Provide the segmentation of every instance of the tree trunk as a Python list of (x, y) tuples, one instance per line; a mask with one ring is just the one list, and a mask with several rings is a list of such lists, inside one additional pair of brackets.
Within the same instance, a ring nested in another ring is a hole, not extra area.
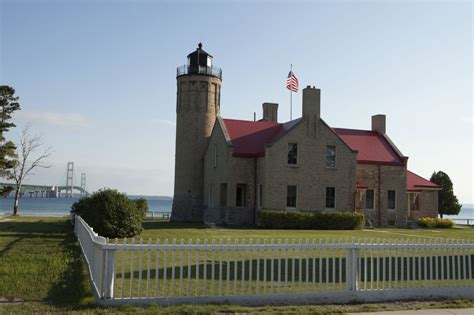
[(16, 216), (18, 212), (19, 204), (20, 188), (17, 188), (15, 192), (14, 204), (13, 211), (13, 215)]
[(440, 213), (440, 218), (443, 218), (443, 213)]

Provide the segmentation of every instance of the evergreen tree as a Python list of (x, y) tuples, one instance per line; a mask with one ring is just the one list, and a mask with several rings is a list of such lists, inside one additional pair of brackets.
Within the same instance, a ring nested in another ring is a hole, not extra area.
[[(20, 105), (18, 101), (19, 97), (15, 96), (15, 91), (12, 87), (4, 85), (0, 85), (0, 178), (9, 178), (12, 170), (16, 163), (16, 145), (11, 141), (7, 141), (5, 135), (11, 128), (15, 127), (15, 125), (12, 121), (12, 115), (15, 111), (20, 110)], [(13, 190), (13, 187), (9, 186), (1, 189), (0, 194), (6, 195)]]
[(442, 218), (444, 214), (449, 215), (458, 215), (461, 209), (461, 205), (458, 200), (453, 191), (453, 184), (449, 176), (445, 173), (441, 171), (433, 173), (431, 177), (430, 181), (442, 187), (438, 194), (438, 210)]

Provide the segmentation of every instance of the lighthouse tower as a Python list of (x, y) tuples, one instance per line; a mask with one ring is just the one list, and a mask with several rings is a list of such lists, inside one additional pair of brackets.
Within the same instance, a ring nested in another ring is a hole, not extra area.
[(175, 168), (174, 194), (171, 221), (202, 221), (203, 205), (203, 192), (204, 158), (213, 127), (220, 110), (220, 95), (222, 76), (222, 70), (213, 66), (213, 57), (202, 49), (203, 44), (199, 43), (198, 48), (187, 56), (188, 60), (186, 65), (177, 68), (177, 104)]

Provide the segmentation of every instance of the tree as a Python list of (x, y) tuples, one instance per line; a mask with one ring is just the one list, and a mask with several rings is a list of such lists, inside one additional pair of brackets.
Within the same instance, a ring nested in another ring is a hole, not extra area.
[[(30, 133), (30, 124), (28, 123), (23, 129), (20, 141), (20, 146), (17, 155), (18, 155), (18, 159), (13, 168), (10, 178), (14, 180), (16, 184), (14, 203), (13, 215), (17, 215), (19, 206), (19, 200), (21, 188), (24, 180), (27, 176), (32, 174), (31, 172), (36, 168), (47, 168), (51, 167), (44, 161), (49, 158), (52, 152), (50, 147), (43, 149), (43, 143), (41, 137), (37, 135), (32, 136)], [(35, 154), (38, 150), (42, 150), (40, 154)]]
[[(11, 141), (7, 141), (5, 135), (11, 128), (15, 127), (15, 124), (11, 121), (12, 115), (15, 111), (20, 110), (19, 97), (15, 96), (15, 91), (12, 87), (4, 85), (0, 85), (0, 178), (9, 178), (12, 170), (16, 163), (16, 145)], [(0, 190), (0, 195), (6, 195), (14, 189), (10, 186), (6, 186)]]
[(438, 194), (438, 210), (442, 218), (443, 214), (450, 215), (458, 215), (461, 209), (461, 205), (458, 200), (453, 191), (453, 184), (451, 180), (447, 174), (441, 171), (433, 172), (430, 181), (442, 187)]

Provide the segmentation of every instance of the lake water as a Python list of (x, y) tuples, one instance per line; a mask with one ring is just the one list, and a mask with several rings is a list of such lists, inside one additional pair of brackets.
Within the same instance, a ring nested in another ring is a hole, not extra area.
[[(19, 214), (26, 216), (64, 216), (69, 215), (72, 204), (80, 199), (78, 197), (68, 198), (32, 198), (26, 197), (20, 199)], [(171, 212), (172, 204), (172, 199), (162, 199), (155, 197), (142, 197), (148, 200), (149, 211), (160, 212)], [(0, 198), (0, 215), (5, 214), (10, 214), (12, 213), (14, 198)], [(129, 196), (130, 199), (134, 199), (139, 198), (136, 196)]]
[[(73, 203), (79, 200), (79, 197), (69, 198), (30, 198), (26, 197), (20, 199), (20, 207), (19, 214), (27, 216), (64, 216), (69, 215), (70, 210)], [(148, 200), (149, 211), (158, 212), (171, 212), (172, 204), (172, 199), (166, 199), (155, 197), (143, 197)], [(455, 216), (443, 216), (447, 218), (458, 219), (474, 219), (474, 204), (465, 204), (462, 208), (460, 214)], [(12, 213), (14, 199), (9, 197), (10, 198), (0, 198), (0, 215)], [(134, 199), (139, 198), (136, 196), (129, 196), (130, 199)]]

